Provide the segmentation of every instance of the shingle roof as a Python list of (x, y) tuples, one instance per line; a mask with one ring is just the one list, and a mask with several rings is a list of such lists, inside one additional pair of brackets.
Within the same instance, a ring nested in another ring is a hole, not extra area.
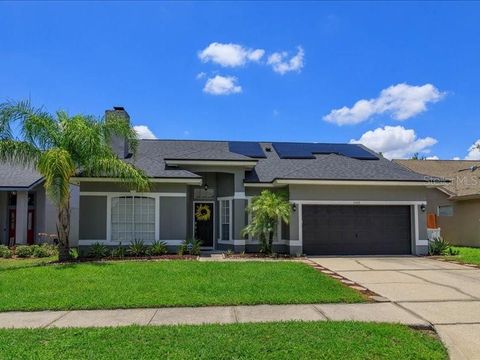
[[(261, 159), (246, 181), (251, 181), (270, 182), (276, 179), (349, 180), (402, 181), (423, 181), (424, 177), (393, 163), (368, 149), (364, 147), (363, 148), (378, 156), (378, 160), (361, 160), (335, 154), (317, 154), (314, 159), (281, 159), (273, 149), (271, 152), (266, 152), (267, 158)], [(264, 149), (272, 145), (269, 143), (261, 143)]]
[[(175, 140), (140, 140), (138, 149), (135, 159), (125, 160), (144, 170), (149, 177), (199, 177), (195, 173), (178, 168), (168, 167), (164, 159), (191, 160), (239, 160), (258, 161), (253, 171), (247, 173), (246, 182), (271, 182), (277, 179), (351, 180), (415, 181), (424, 181), (424, 177), (386, 159), (366, 148), (361, 147), (380, 158), (376, 160), (361, 160), (334, 154), (318, 154), (312, 159), (281, 159), (269, 142), (260, 142), (267, 158), (253, 158), (229, 151), (228, 141), (197, 141)], [(271, 151), (265, 151), (268, 147)]]
[(7, 188), (11, 189), (24, 188), (28, 188), (41, 180), (42, 176), (38, 172), (33, 169), (7, 163), (2, 163), (0, 166), (0, 188)]
[(464, 160), (394, 160), (394, 162), (414, 171), (439, 180), (440, 181), (450, 181), (439, 188), (443, 190), (454, 197), (471, 197), (480, 195), (480, 161)]

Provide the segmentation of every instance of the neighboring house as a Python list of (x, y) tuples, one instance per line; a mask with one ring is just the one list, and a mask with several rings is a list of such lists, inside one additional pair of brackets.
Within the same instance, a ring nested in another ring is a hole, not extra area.
[(427, 210), (430, 221), (429, 227), (435, 228), (439, 226), (442, 237), (453, 244), (459, 245), (480, 247), (480, 161), (460, 160), (395, 160), (395, 162), (411, 170), (425, 175), (427, 179), (431, 179), (442, 185), (428, 190), (427, 195)]
[[(124, 184), (113, 178), (90, 178), (79, 176), (73, 180), (80, 186), (79, 245), (82, 249), (98, 242), (110, 246), (127, 245), (134, 239), (146, 241), (164, 240), (172, 251), (185, 239), (195, 237), (202, 241), (203, 247), (217, 250), (254, 251), (259, 249), (258, 240), (241, 237), (241, 231), (249, 221), (245, 210), (249, 201), (263, 189), (287, 191), (293, 210), (289, 224), (279, 225), (274, 244), (276, 251), (312, 254), (421, 254), (427, 251), (427, 238), (425, 208), (428, 182), (422, 176), (404, 168), (359, 145), (303, 143), (165, 140), (141, 140), (134, 159), (125, 142), (115, 139), (113, 148), (121, 158), (141, 169), (151, 178), (152, 186), (148, 193), (133, 192)], [(117, 107), (107, 113), (115, 112), (130, 119), (123, 108)]]
[[(5, 164), (0, 164), (0, 244), (13, 246), (15, 244), (31, 244), (38, 243), (48, 238), (39, 234), (56, 234), (56, 209), (47, 198), (43, 184), (43, 178), (35, 170), (3, 163)], [(74, 208), (72, 214), (78, 218), (78, 206)], [(72, 229), (72, 236), (78, 232), (74, 225)]]

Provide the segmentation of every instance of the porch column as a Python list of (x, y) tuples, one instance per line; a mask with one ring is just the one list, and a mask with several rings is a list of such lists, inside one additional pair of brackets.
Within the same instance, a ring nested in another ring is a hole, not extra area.
[(234, 197), (232, 202), (233, 212), (233, 231), (232, 238), (235, 242), (234, 246), (234, 250), (238, 252), (245, 251), (245, 242), (244, 237), (241, 236), (241, 232), (246, 225), (246, 212), (247, 200), (245, 196), (245, 188), (243, 183), (244, 179), (245, 171), (237, 171), (234, 175)]
[(16, 215), (15, 234), (16, 244), (18, 245), (27, 244), (27, 232), (28, 210), (28, 191), (18, 191), (16, 197)]

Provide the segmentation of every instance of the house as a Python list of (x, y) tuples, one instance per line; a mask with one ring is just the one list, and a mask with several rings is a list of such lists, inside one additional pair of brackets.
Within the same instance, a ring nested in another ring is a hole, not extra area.
[[(113, 148), (121, 158), (141, 169), (150, 177), (152, 185), (148, 193), (133, 192), (124, 184), (113, 178), (89, 177), (78, 176), (74, 180), (79, 187), (79, 248), (85, 248), (97, 242), (110, 246), (126, 245), (137, 238), (144, 241), (164, 240), (173, 251), (185, 238), (199, 238), (204, 248), (221, 250), (256, 251), (260, 248), (257, 240), (242, 237), (241, 232), (249, 220), (246, 208), (251, 199), (265, 189), (287, 192), (293, 209), (289, 224), (279, 224), (274, 245), (275, 251), (324, 255), (352, 254), (424, 254), (427, 249), (427, 238), (425, 210), (427, 187), (431, 184), (422, 176), (386, 159), (361, 145), (305, 143), (173, 140), (140, 140), (136, 156), (132, 156), (126, 142), (116, 138)], [(129, 119), (128, 115), (122, 107), (107, 111)]]
[[(132, 191), (126, 184), (114, 178), (77, 176), (73, 179), (71, 205), (71, 245), (86, 251), (93, 244), (98, 242), (108, 246), (128, 245), (132, 240), (142, 240), (147, 244), (155, 240), (165, 241), (172, 252), (187, 238), (200, 238), (205, 249), (244, 251), (259, 251), (259, 240), (243, 237), (240, 232), (249, 223), (249, 215), (246, 211), (249, 202), (264, 189), (287, 192), (292, 208), (290, 222), (279, 224), (274, 241), (274, 251), (295, 254), (323, 255), (404, 254), (425, 254), (428, 246), (425, 209), (428, 189), (432, 184), (424, 177), (360, 145), (352, 144), (173, 140), (140, 140), (136, 155), (132, 154), (127, 143), (118, 137), (112, 141), (112, 147), (120, 158), (144, 171), (151, 180), (150, 191), (143, 193)], [(17, 243), (29, 243), (40, 232), (55, 233), (55, 213), (45, 196), (41, 177), (33, 171), (2, 165), (0, 181), (0, 219), (7, 224), (13, 211), (16, 220), (15, 233)], [(121, 106), (106, 112), (129, 120), (129, 115)], [(2, 241), (8, 241), (13, 232), (7, 232)], [(28, 206), (28, 193), (33, 200)], [(36, 220), (29, 223), (29, 215)]]
[[(10, 164), (4, 163), (0, 165), (0, 244), (12, 246), (17, 243), (17, 245), (38, 243), (47, 239), (39, 234), (56, 234), (56, 209), (46, 196), (45, 190), (43, 186), (43, 178), (35, 170)], [(78, 207), (73, 203), (72, 218), (78, 217)], [(74, 223), (71, 231), (73, 238), (78, 231)]]
[(427, 193), (427, 212), (429, 216), (429, 227), (441, 229), (441, 236), (449, 242), (456, 245), (480, 247), (480, 161), (460, 160), (395, 160), (396, 163), (436, 180), (441, 186), (429, 189)]

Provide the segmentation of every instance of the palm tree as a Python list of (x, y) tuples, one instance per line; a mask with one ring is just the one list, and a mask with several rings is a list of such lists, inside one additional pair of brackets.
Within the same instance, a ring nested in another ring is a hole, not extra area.
[(127, 120), (115, 116), (99, 119), (91, 116), (79, 115), (70, 116), (62, 110), (52, 115), (41, 108), (34, 108), (29, 101), (10, 102), (0, 103), (0, 161), (8, 162), (34, 168), (44, 177), (46, 193), (58, 210), (57, 231), (59, 246), (59, 261), (65, 260), (69, 257), (70, 207), (70, 189), (71, 179), (79, 172), (87, 176), (102, 176), (119, 178), (140, 191), (148, 189), (149, 185), (148, 179), (141, 171), (121, 160), (110, 147), (112, 137), (124, 137), (134, 153), (137, 146), (137, 135)]
[(262, 246), (262, 252), (271, 253), (272, 251), (273, 238), (280, 220), (288, 224), (290, 219), (291, 209), (287, 194), (284, 192), (272, 192), (268, 190), (263, 190), (259, 196), (253, 198), (251, 204), (247, 207), (247, 211), (251, 214), (252, 220), (242, 231), (243, 236), (249, 235), (260, 239)]

